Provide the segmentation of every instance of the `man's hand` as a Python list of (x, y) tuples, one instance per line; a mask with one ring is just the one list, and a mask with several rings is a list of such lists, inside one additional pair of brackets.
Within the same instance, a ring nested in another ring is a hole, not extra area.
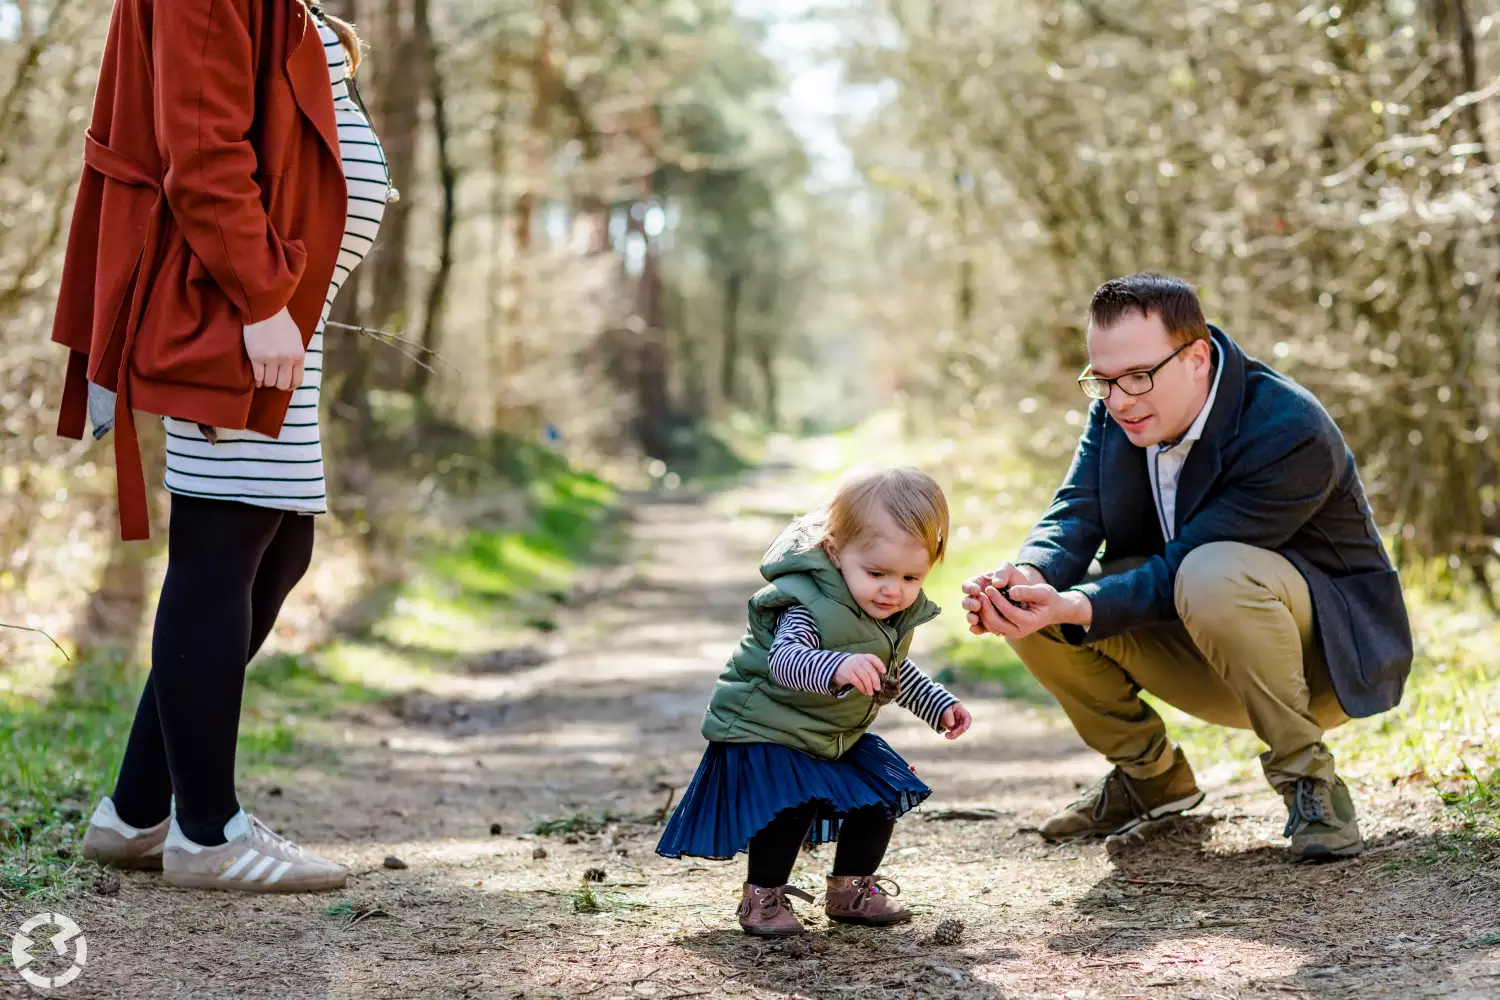
[(965, 584), (966, 597), (963, 603), (971, 622), (971, 632), (978, 634), (989, 633), (1012, 639), (1024, 638), (1047, 627), (1062, 624), (1073, 624), (1088, 628), (1092, 622), (1092, 606), (1087, 597), (1076, 591), (1060, 592), (1047, 583), (1016, 583), (1008, 586), (1008, 598), (993, 582), (976, 593), (970, 592), (970, 584)]
[(852, 685), (863, 694), (871, 697), (880, 690), (883, 676), (886, 672), (886, 665), (880, 658), (872, 654), (848, 654), (836, 670), (833, 677), (833, 685), (836, 690), (846, 685)]
[(245, 325), (243, 329), (243, 339), (246, 352), (251, 362), (256, 387), (290, 390), (299, 387), (303, 383), (305, 350), (300, 331), (284, 307), (280, 312), (261, 322)]
[(982, 615), (988, 604), (983, 595), (987, 588), (1003, 589), (1018, 585), (1045, 584), (1045, 580), (1039, 570), (1029, 565), (1016, 566), (1010, 563), (1005, 563), (991, 573), (982, 574), (965, 582), (961, 587), (966, 596), (962, 605), (966, 611), (971, 634), (980, 635), (996, 630), (988, 626)]
[(940, 722), (945, 731), (944, 736), (950, 740), (957, 739), (969, 729), (972, 723), (972, 717), (968, 710), (960, 703), (955, 703), (943, 712)]

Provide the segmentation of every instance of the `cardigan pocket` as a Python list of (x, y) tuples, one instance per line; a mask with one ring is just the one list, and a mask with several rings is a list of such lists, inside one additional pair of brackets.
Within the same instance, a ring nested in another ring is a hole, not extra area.
[(131, 365), (140, 376), (156, 382), (249, 394), (254, 388), (253, 372), (243, 345), (243, 318), (179, 233), (162, 265), (152, 278), (150, 291), (136, 335)]

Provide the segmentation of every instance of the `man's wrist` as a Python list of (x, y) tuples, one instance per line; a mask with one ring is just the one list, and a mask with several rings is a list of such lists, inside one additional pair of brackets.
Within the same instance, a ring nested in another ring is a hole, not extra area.
[(1090, 599), (1084, 594), (1075, 590), (1070, 590), (1062, 594), (1066, 600), (1066, 616), (1062, 624), (1072, 624), (1080, 626), (1086, 630), (1092, 626), (1092, 605)]

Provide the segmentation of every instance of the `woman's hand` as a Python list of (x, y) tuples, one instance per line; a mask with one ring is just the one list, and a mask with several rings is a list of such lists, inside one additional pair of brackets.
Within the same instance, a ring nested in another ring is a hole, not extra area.
[(256, 387), (292, 390), (303, 383), (305, 351), (300, 331), (284, 306), (280, 311), (267, 320), (243, 326), (243, 337), (246, 353), (251, 361)]
[(880, 690), (883, 676), (886, 672), (885, 663), (878, 657), (872, 654), (848, 654), (836, 670), (832, 680), (835, 689), (851, 684), (864, 695), (872, 696)]
[(945, 710), (941, 717), (940, 722), (945, 731), (943, 736), (950, 740), (957, 739), (969, 729), (973, 721), (970, 712), (960, 703), (955, 703)]

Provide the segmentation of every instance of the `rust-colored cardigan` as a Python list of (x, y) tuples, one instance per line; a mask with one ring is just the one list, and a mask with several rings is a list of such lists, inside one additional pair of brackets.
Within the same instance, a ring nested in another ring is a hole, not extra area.
[(286, 306), (308, 343), (316, 327), (338, 255), (348, 207), (327, 65), (317, 28), (301, 0), (116, 0), (85, 148), (52, 338), (71, 349), (57, 432), (81, 439), (85, 425), (88, 380), (117, 392), (115, 452), (122, 538), (149, 537), (145, 484), (131, 408), (219, 427), (278, 435), (291, 393), (256, 387), (242, 340), (244, 324), (266, 320)]

